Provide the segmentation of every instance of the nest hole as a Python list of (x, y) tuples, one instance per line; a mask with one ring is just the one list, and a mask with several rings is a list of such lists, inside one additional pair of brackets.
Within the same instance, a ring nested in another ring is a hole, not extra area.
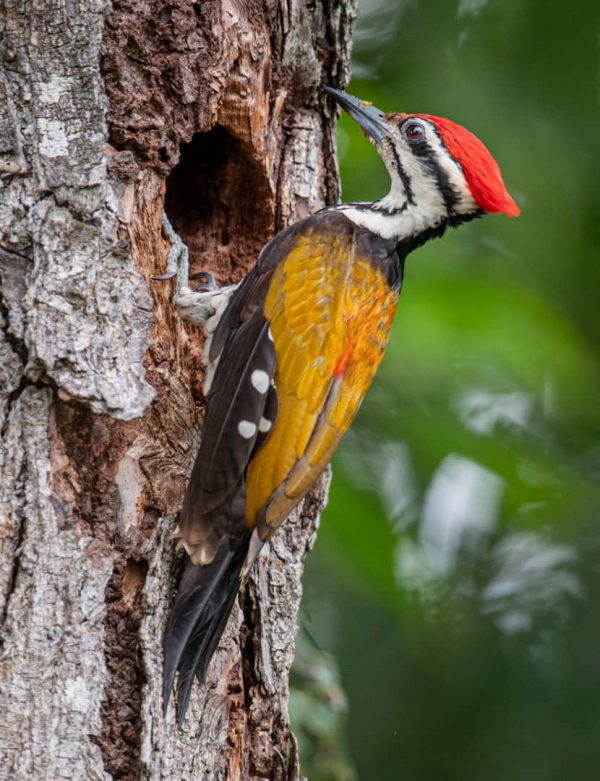
[(262, 247), (272, 235), (274, 219), (273, 197), (268, 182), (264, 161), (258, 161), (249, 154), (243, 143), (232, 135), (224, 127), (216, 125), (210, 132), (196, 134), (189, 143), (182, 143), (180, 149), (180, 160), (169, 175), (166, 185), (165, 210), (174, 228), (189, 248), (191, 272), (209, 271), (222, 283), (236, 281), (252, 267)]

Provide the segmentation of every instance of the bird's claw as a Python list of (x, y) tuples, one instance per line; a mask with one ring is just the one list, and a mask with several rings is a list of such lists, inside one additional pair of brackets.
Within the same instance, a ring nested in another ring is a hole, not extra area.
[(153, 276), (152, 279), (154, 281), (165, 281), (173, 278), (177, 273), (177, 271), (171, 271), (169, 272), (159, 276)]
[(207, 272), (202, 271), (194, 273), (190, 276), (190, 280), (201, 280), (200, 283), (192, 288), (192, 292), (215, 292), (219, 290), (219, 286), (212, 275)]

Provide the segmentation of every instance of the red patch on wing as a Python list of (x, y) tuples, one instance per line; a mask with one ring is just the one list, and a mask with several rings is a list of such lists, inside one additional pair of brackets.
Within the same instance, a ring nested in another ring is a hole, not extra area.
[(474, 135), (463, 127), (447, 119), (424, 114), (412, 115), (428, 120), (437, 126), (440, 136), (449, 154), (460, 164), (474, 199), (483, 210), (490, 213), (503, 213), (509, 216), (519, 216), (520, 209), (507, 190), (499, 167), (495, 160), (482, 142)]
[(344, 374), (352, 358), (354, 344), (349, 340), (345, 345), (343, 350), (334, 369), (333, 378), (337, 379), (340, 375)]

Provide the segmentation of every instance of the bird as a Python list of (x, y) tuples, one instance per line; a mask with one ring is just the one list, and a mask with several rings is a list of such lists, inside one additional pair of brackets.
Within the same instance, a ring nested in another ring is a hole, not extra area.
[(217, 647), (238, 594), (261, 548), (308, 492), (330, 461), (356, 414), (383, 357), (397, 307), (406, 256), (432, 238), (487, 213), (516, 216), (521, 212), (506, 188), (498, 164), (478, 137), (453, 121), (426, 114), (386, 113), (371, 104), (334, 87), (325, 87), (327, 94), (356, 121), (387, 167), (391, 184), (388, 194), (375, 202), (349, 202), (327, 207), (283, 229), (264, 246), (253, 269), (239, 283), (220, 288), (209, 274), (201, 274), (202, 283), (190, 290), (186, 250), (165, 217), (163, 228), (173, 246), (164, 280), (178, 274), (173, 303), (181, 317), (203, 328), (206, 406), (200, 444), (174, 535), (186, 552), (187, 561), (163, 636), (163, 699), (166, 713), (177, 677), (176, 718), (180, 726), (184, 721), (195, 677), (204, 682), (208, 666)]

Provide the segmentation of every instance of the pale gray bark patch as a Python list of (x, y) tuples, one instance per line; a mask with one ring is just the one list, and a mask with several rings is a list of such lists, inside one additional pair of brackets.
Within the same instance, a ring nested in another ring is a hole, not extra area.
[(31, 209), (31, 220), (39, 237), (34, 247), (34, 265), (24, 304), (29, 314), (25, 336), (29, 357), (27, 372), (30, 379), (37, 380), (42, 372), (54, 380), (63, 396), (85, 400), (95, 412), (106, 412), (125, 420), (140, 416), (155, 393), (144, 379), (145, 370), (142, 364), (150, 330), (152, 302), (145, 283), (130, 265), (127, 244), (120, 246), (99, 228), (74, 218), (68, 209), (53, 205), (53, 199), (46, 199)]
[(12, 175), (27, 172), (27, 166), (23, 153), (22, 144), (17, 122), (17, 111), (8, 86), (4, 73), (0, 71), (0, 105), (3, 109), (0, 113), (0, 176), (6, 174)]
[(23, 339), (28, 351), (27, 376), (35, 382), (41, 373), (54, 382), (66, 397), (88, 402), (95, 412), (106, 412), (125, 420), (139, 416), (155, 394), (144, 378), (142, 360), (152, 325), (151, 302), (143, 279), (130, 267), (128, 246), (118, 239), (117, 203), (107, 178), (105, 96), (99, 65), (104, 14), (109, 9), (105, 2), (90, 2), (82, 6), (74, 0), (56, 5), (45, 0), (33, 8), (19, 2), (6, 7), (4, 18), (4, 67), (0, 84), (0, 93), (7, 96), (7, 110), (0, 125), (0, 161), (7, 161), (2, 172), (6, 178), (0, 205), (0, 223), (5, 229), (1, 271), (14, 260), (27, 259), (25, 302), (28, 317), (18, 323), (8, 322), (9, 331)]
[[(9, 400), (10, 396), (19, 386), (22, 377), (24, 366), (20, 356), (7, 339), (0, 338), (0, 430), (3, 428), (9, 407)], [(0, 310), (0, 332), (7, 328), (7, 318)]]
[(0, 742), (0, 767), (6, 779), (104, 778), (100, 752), (92, 737), (100, 732), (100, 704), (106, 679), (103, 643), (104, 606), (101, 598), (111, 571), (110, 560), (94, 552), (95, 543), (91, 538), (81, 537), (72, 529), (61, 529), (61, 508), (55, 506), (50, 481), (50, 448), (48, 424), (52, 400), (50, 390), (29, 388), (20, 397), (9, 416), (3, 477), (11, 480), (11, 491), (1, 496), (3, 515), (11, 511), (18, 521), (17, 532), (2, 549), (0, 569), (4, 583), (11, 581), (10, 602), (2, 637), (3, 647), (0, 659), (0, 710), (2, 714), (2, 738)]

